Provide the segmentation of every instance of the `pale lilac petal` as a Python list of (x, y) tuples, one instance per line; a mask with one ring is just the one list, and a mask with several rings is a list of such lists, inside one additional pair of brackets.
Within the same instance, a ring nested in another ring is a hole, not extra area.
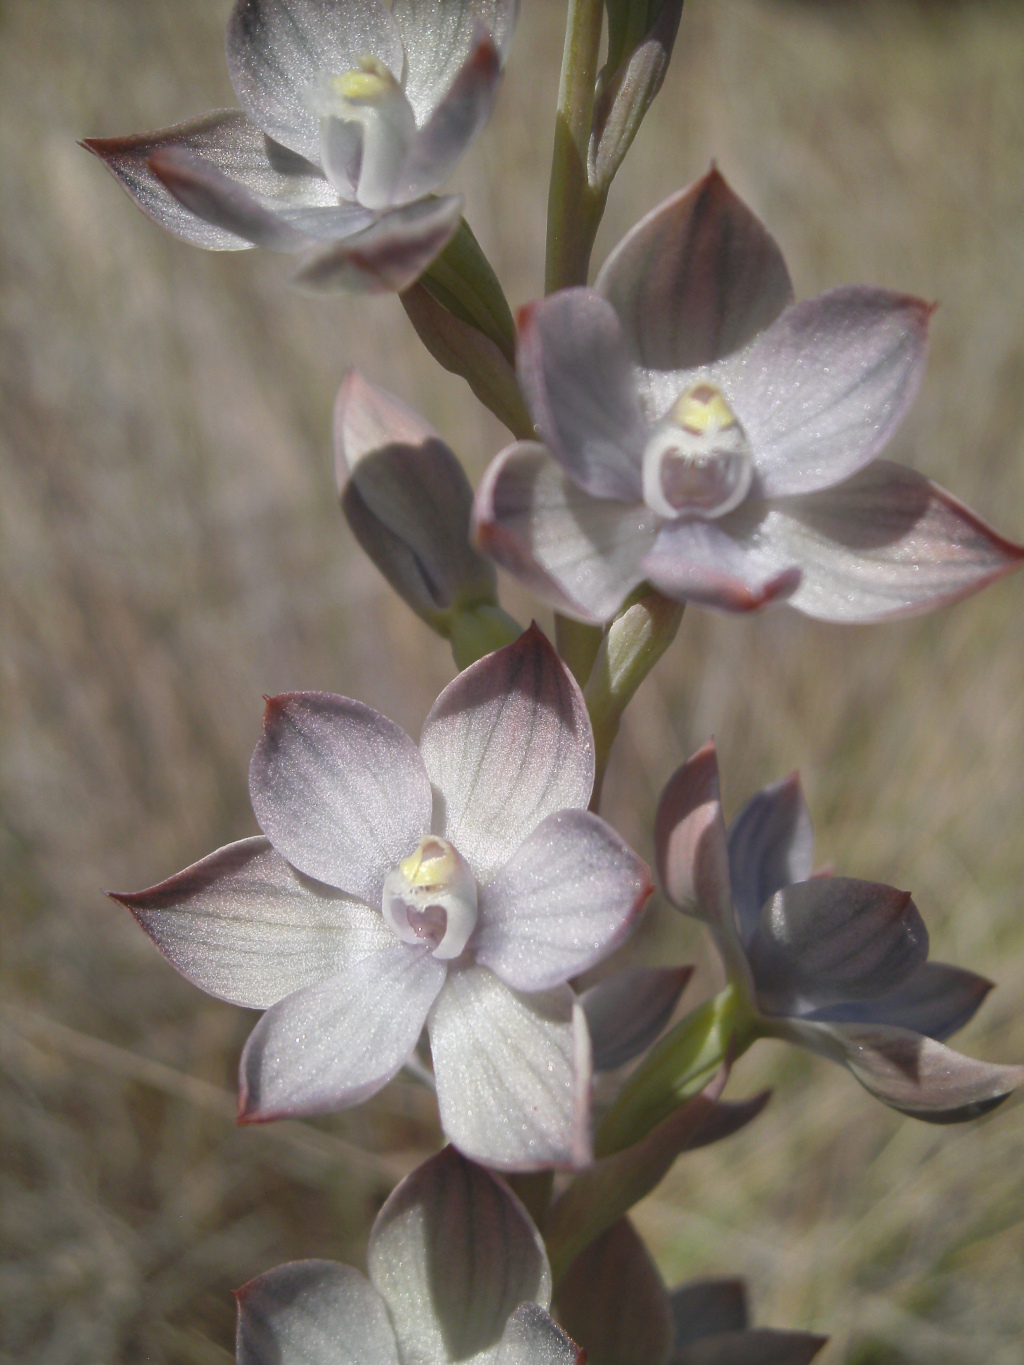
[(941, 1042), (966, 1025), (975, 1014), (993, 986), (992, 982), (974, 973), (951, 965), (925, 962), (895, 991), (878, 999), (846, 1002), (814, 1011), (810, 1018), (830, 1022), (883, 1024), (909, 1029)]
[(705, 1337), (673, 1353), (667, 1365), (808, 1365), (819, 1355), (829, 1338), (809, 1333), (766, 1328), (756, 1328), (748, 1330)]
[(745, 948), (762, 1009), (773, 1014), (793, 1013), (851, 1000), (883, 997), (907, 980), (927, 958), (928, 933), (910, 894), (879, 883), (832, 876), (782, 887), (761, 909), (756, 928)]
[(269, 1008), (248, 1038), (240, 1062), (239, 1120), (258, 1122), (274, 1118), (336, 1111), (362, 1102), (378, 1091), (395, 1076), (416, 1045), (429, 1010), (445, 981), (446, 965), (423, 950), (397, 943), (349, 966), (343, 973), (298, 991)]
[(511, 45), (519, 10), (519, 0), (395, 0), (392, 12), (404, 44), (407, 62), (404, 90), (420, 124), (424, 124), (451, 88), (475, 46), (481, 29), (488, 34), (504, 67)]
[(670, 1296), (674, 1323), (673, 1347), (674, 1352), (702, 1338), (729, 1332), (742, 1332), (750, 1325), (745, 1283), (739, 1278), (706, 1278), (688, 1282), (673, 1290)]
[(494, 1365), (585, 1365), (585, 1354), (545, 1311), (536, 1304), (524, 1303), (510, 1317), (500, 1346), (493, 1357)]
[(341, 889), (377, 908), (385, 876), (412, 851), (430, 826), (432, 802), (430, 783), (417, 747), (397, 725), (362, 703), (325, 693), (291, 693), (268, 699), (263, 731), (250, 766), (250, 794), (258, 822), (277, 850), (304, 873)]
[(641, 464), (647, 434), (636, 397), (634, 372), (616, 312), (606, 300), (586, 288), (564, 290), (520, 311), (517, 372), (540, 437), (572, 477), (592, 495), (628, 502), (642, 502)]
[(748, 348), (711, 372), (733, 407), (749, 439), (762, 495), (767, 498), (807, 493), (830, 486), (854, 474), (883, 449), (909, 408), (923, 373), (930, 306), (917, 299), (870, 287), (843, 287), (792, 306)]
[(587, 1353), (588, 1365), (665, 1365), (672, 1342), (673, 1325), (669, 1297), (659, 1273), (647, 1249), (627, 1218), (621, 1218), (580, 1253), (560, 1284), (557, 1299), (559, 1318), (565, 1328)]
[(267, 139), (264, 133), (240, 111), (219, 111), (151, 133), (119, 138), (85, 140), (82, 145), (99, 157), (127, 192), (148, 216), (179, 238), (209, 250), (233, 250), (250, 248), (252, 240), (197, 214), (178, 199), (154, 173), (148, 162), (151, 156), (174, 148), (191, 154), (265, 204), (271, 202), (296, 210), (337, 208), (337, 196), (317, 167)]
[(380, 1211), (371, 1232), (367, 1266), (371, 1280), (388, 1307), (404, 1365), (430, 1365), (473, 1358), (499, 1343), (510, 1315), (519, 1304), (530, 1300), (546, 1308), (551, 1299), (551, 1279), (543, 1243), (525, 1210), (505, 1184), (449, 1147), (423, 1164), (397, 1186)]
[(706, 176), (658, 206), (631, 229), (607, 259), (593, 286), (614, 305), (635, 362), (655, 370), (688, 369), (706, 365), (741, 348), (770, 325), (794, 299), (791, 282), (779, 247), (760, 221), (733, 192), (714, 168)]
[(600, 623), (610, 619), (643, 578), (642, 559), (654, 542), (653, 517), (642, 504), (629, 504), (591, 496), (568, 476), (542, 445), (524, 441), (508, 447), (492, 462), (476, 494), (472, 534), (488, 555), (560, 611), (579, 619)]
[(868, 1091), (888, 1105), (912, 1117), (937, 1124), (967, 1121), (993, 1110), (1024, 1083), (1024, 1066), (993, 1065), (965, 1056), (936, 1041), (906, 1029), (867, 1024), (830, 1024), (788, 1019), (786, 1026), (787, 1035), (834, 1061), (844, 1064)]
[(651, 1045), (666, 1026), (693, 972), (689, 965), (670, 968), (635, 967), (615, 974), (582, 993), (579, 1002), (585, 1014), (591, 1039), (594, 1071), (599, 1072), (614, 1070), (637, 1057)]
[(798, 776), (795, 772), (789, 777), (764, 788), (746, 803), (728, 828), (729, 863), (733, 898), (740, 935), (745, 942), (754, 934), (761, 906), (781, 887), (810, 878), (813, 870), (813, 828)]
[(236, 1293), (238, 1320), (236, 1342), (236, 1365), (334, 1365), (400, 1365), (395, 1340), (384, 1302), (362, 1274), (349, 1267), (325, 1260), (308, 1260), (281, 1265), (255, 1278)]
[(533, 991), (551, 988), (585, 971), (608, 955), (628, 934), (653, 888), (647, 866), (605, 821), (586, 810), (561, 810), (545, 818), (480, 892), (478, 926), (470, 945), (476, 961), (489, 968), (516, 990)]
[(462, 207), (461, 196), (449, 196), (437, 199), (423, 199), (381, 214), (368, 226), (341, 240), (309, 248), (302, 256), (294, 276), (295, 282), (312, 290), (373, 294), (403, 291), (411, 286), (444, 249), (458, 229)]
[(178, 971), (208, 993), (242, 1006), (264, 1009), (302, 987), (344, 971), (350, 965), (390, 944), (393, 939), (377, 911), (327, 886), (299, 875), (263, 838), (251, 838), (223, 848), (150, 889), (135, 893), (111, 893), (136, 919)]
[(465, 1154), (501, 1169), (528, 1170), (553, 1166), (578, 1167), (590, 1160), (589, 1118), (590, 1050), (583, 1014), (567, 985), (534, 995), (518, 995), (483, 967), (452, 971), (430, 1014), (428, 1024), (441, 1122), (447, 1136)]
[(741, 539), (733, 530), (739, 513), (734, 513), (718, 522), (693, 520), (666, 524), (640, 566), (651, 583), (666, 595), (678, 600), (692, 600), (717, 609), (733, 612), (749, 612), (794, 595), (801, 581), (801, 569), (793, 558), (786, 558), (775, 544), (767, 545), (758, 540)]
[(276, 140), (316, 163), (320, 154), (320, 108), (326, 82), (357, 67), (362, 56), (371, 55), (383, 62), (398, 80), (402, 75), (403, 53), (399, 34), (384, 0), (243, 0), (236, 0), (228, 25), (226, 46), (229, 75), (239, 101), (254, 121)]
[(534, 625), (513, 644), (490, 654), (461, 673), (439, 696), (425, 722), (421, 742), (423, 761), (437, 793), (440, 823), (434, 832), (443, 834), (468, 861), (479, 881), (488, 881), (547, 815), (568, 808), (587, 808), (595, 778), (592, 729), (580, 689), (542, 633)]

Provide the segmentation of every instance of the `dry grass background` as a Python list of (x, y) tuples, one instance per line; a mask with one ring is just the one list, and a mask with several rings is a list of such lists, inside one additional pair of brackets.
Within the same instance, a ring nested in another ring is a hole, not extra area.
[[(463, 387), (418, 351), (396, 301), (309, 300), (290, 291), (279, 263), (259, 253), (210, 257), (172, 241), (141, 217), (74, 139), (151, 128), (232, 100), (219, 45), (229, 0), (0, 0), (0, 299), (0, 855), (3, 877), (0, 964), (0, 1362), (221, 1362), (231, 1359), (232, 1287), (282, 1259), (314, 1255), (359, 1261), (374, 1207), (436, 1134), (423, 1093), (398, 1084), (362, 1110), (320, 1123), (237, 1130), (232, 1123), (235, 1060), (253, 1016), (206, 998), (181, 981), (99, 888), (144, 886), (225, 841), (254, 831), (244, 780), (265, 693), (291, 687), (336, 689), (368, 700), (414, 731), (452, 668), (444, 648), (390, 595), (339, 524), (330, 470), (329, 407), (344, 368), (353, 362), (425, 410), (478, 474), (504, 438)], [(615, 188), (596, 259), (639, 214), (715, 160), (780, 238), (802, 295), (845, 281), (873, 281), (940, 299), (927, 383), (893, 453), (945, 482), (1008, 533), (1024, 536), (1024, 35), (1018, 5), (690, 0), (670, 80)], [(826, 860), (913, 889), (942, 956), (996, 976), (1000, 985), (962, 1045), (985, 1058), (1024, 1058), (1024, 696), (1024, 582), (1009, 579), (969, 602), (919, 622), (865, 630), (818, 626), (783, 610), (751, 622), (692, 612), (629, 719), (607, 787), (609, 816), (645, 851), (656, 792), (674, 764), (715, 731), (731, 810), (758, 784), (801, 767)], [(766, 1043), (742, 1061), (732, 1088), (779, 1087), (768, 1113), (744, 1135), (684, 1161), (637, 1215), (669, 1279), (720, 1270), (749, 1276), (760, 1321), (831, 1331), (828, 1362), (1015, 1365), (1024, 1331), (1024, 1104), (968, 1128), (930, 1129), (882, 1111), (839, 1069)], [(461, 174), (472, 220), (516, 304), (538, 291), (561, 3), (525, 0), (522, 30), (496, 118)], [(700, 957), (714, 982), (700, 935), (655, 909), (637, 951)]]

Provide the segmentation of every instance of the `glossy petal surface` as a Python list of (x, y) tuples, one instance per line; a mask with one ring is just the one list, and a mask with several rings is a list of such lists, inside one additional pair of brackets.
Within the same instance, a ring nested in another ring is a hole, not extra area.
[(424, 123), (457, 79), (458, 73), (470, 56), (481, 28), (491, 37), (503, 66), (510, 49), (519, 9), (519, 0), (394, 0), (393, 15), (404, 42), (407, 58), (405, 93), (416, 114), (418, 123)]
[(895, 991), (878, 999), (845, 1002), (813, 1012), (813, 1019), (834, 1022), (883, 1024), (909, 1029), (941, 1042), (967, 1024), (974, 1015), (993, 986), (992, 982), (974, 973), (951, 965), (925, 962)]
[(760, 908), (780, 887), (809, 879), (813, 870), (813, 827), (798, 777), (795, 773), (790, 777), (764, 788), (745, 804), (728, 828), (729, 860), (733, 899), (741, 937), (747, 941), (755, 931)]
[(446, 964), (422, 951), (398, 943), (347, 968), (345, 972), (290, 995), (267, 1011), (249, 1037), (240, 1062), (240, 1116), (249, 1121), (338, 1110), (360, 1103), (382, 1088), (396, 1074), (416, 1045), (428, 1012), (445, 980)]
[(615, 974), (585, 991), (579, 998), (590, 1031), (594, 1072), (614, 1070), (637, 1057), (651, 1045), (666, 1026), (693, 971), (690, 965), (672, 968), (635, 967)]
[(312, 290), (373, 294), (399, 292), (411, 286), (443, 250), (458, 229), (463, 202), (457, 195), (437, 199), (424, 199), (386, 212), (354, 234), (304, 251), (294, 276), (296, 282)]
[(391, 944), (391, 936), (378, 913), (360, 902), (297, 873), (262, 837), (230, 844), (149, 890), (113, 897), (128, 908), (163, 953), (183, 975), (210, 994), (246, 1007), (264, 1009), (300, 988), (345, 970), (347, 966)]
[(721, 521), (686, 520), (664, 524), (641, 566), (646, 577), (665, 594), (678, 600), (695, 600), (707, 606), (731, 612), (755, 611), (777, 600), (791, 599), (800, 583), (803, 570), (767, 537), (744, 537), (735, 533), (735, 526), (745, 527), (746, 503)]
[(588, 1365), (664, 1365), (672, 1342), (673, 1325), (668, 1295), (653, 1260), (628, 1219), (622, 1217), (578, 1256), (558, 1289), (558, 1312), (564, 1328), (586, 1351)]
[(585, 1358), (582, 1351), (545, 1311), (535, 1304), (527, 1303), (518, 1307), (509, 1320), (499, 1348), (493, 1357), (494, 1365), (584, 1365)]
[(658, 871), (665, 893), (678, 909), (702, 919), (726, 939), (735, 940), (726, 831), (721, 807), (717, 753), (711, 740), (676, 771), (662, 792), (655, 819), (655, 841)]
[(590, 1078), (589, 1042), (583, 1017), (568, 986), (532, 995), (518, 995), (483, 967), (472, 967), (451, 972), (428, 1021), (442, 1128), (453, 1143), (466, 1154), (501, 1169), (520, 1170), (584, 1164), (590, 1156), (587, 1114)]
[(399, 1365), (395, 1339), (383, 1300), (363, 1276), (349, 1267), (328, 1261), (310, 1260), (281, 1265), (252, 1280), (237, 1293), (238, 1321), (236, 1344), (236, 1365), (394, 1365)]
[(292, 693), (268, 700), (263, 733), (250, 765), (250, 794), (258, 822), (277, 849), (304, 873), (342, 889), (377, 908), (385, 876), (416, 846), (430, 824), (431, 798), (429, 782), (416, 746), (396, 724), (359, 702), (325, 693)]

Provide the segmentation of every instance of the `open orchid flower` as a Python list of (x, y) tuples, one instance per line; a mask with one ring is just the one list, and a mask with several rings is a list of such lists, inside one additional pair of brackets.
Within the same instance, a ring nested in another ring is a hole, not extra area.
[(825, 1346), (827, 1338), (807, 1333), (750, 1328), (744, 1284), (736, 1280), (705, 1280), (683, 1285), (670, 1295), (654, 1263), (629, 1220), (622, 1217), (576, 1259), (558, 1289), (556, 1305), (560, 1321), (586, 1352), (587, 1365), (808, 1365)]
[(264, 836), (232, 844), (150, 890), (118, 897), (182, 974), (223, 1000), (267, 1010), (246, 1043), (240, 1065), (240, 1118), (248, 1122), (355, 1106), (382, 1088), (406, 1062), (427, 1025), (443, 1130), (463, 1152), (511, 1170), (588, 1162), (590, 1050), (584, 1015), (567, 982), (611, 952), (625, 937), (652, 888), (647, 867), (603, 820), (586, 810), (594, 779), (593, 736), (580, 690), (537, 627), (460, 674), (440, 695), (425, 722), (419, 748), (397, 725), (357, 701), (318, 692), (271, 697), (249, 774), (253, 806)]
[(780, 250), (766, 230), (715, 171), (664, 203), (632, 229), (608, 258), (592, 289), (566, 289), (524, 310), (520, 323), (519, 378), (542, 444), (518, 442), (496, 458), (477, 493), (474, 522), (479, 542), (493, 558), (567, 615), (605, 622), (644, 580), (666, 595), (732, 611), (748, 611), (782, 598), (807, 615), (837, 622), (868, 622), (921, 611), (956, 600), (1020, 564), (1024, 549), (1003, 539), (943, 490), (912, 470), (877, 459), (911, 404), (923, 371), (929, 306), (919, 300), (872, 287), (844, 287), (797, 304)]
[(655, 831), (659, 871), (667, 895), (677, 907), (706, 921), (751, 1015), (753, 1032), (793, 1041), (846, 1066), (867, 1090), (890, 1106), (916, 1118), (941, 1123), (969, 1120), (995, 1107), (1024, 1081), (1024, 1067), (995, 1065), (968, 1058), (945, 1046), (943, 1041), (971, 1019), (992, 986), (986, 979), (957, 967), (927, 962), (928, 933), (909, 894), (885, 885), (837, 876), (812, 876), (813, 836), (809, 814), (796, 775), (760, 791), (744, 806), (726, 833), (720, 801), (717, 756), (710, 741), (672, 776), (661, 797)]
[(185, 241), (212, 250), (240, 249), (255, 245), (299, 255), (297, 279), (310, 287), (375, 292), (407, 289), (440, 252), (458, 228), (462, 200), (433, 196), (489, 116), (514, 32), (519, 0), (395, 0), (391, 9), (381, 0), (236, 0), (228, 25), (226, 45), (230, 78), (244, 111), (220, 111), (150, 134), (86, 141), (148, 215)]
[(581, 1351), (550, 1318), (551, 1276), (543, 1243), (525, 1208), (502, 1181), (447, 1148), (402, 1180), (384, 1204), (371, 1230), (368, 1253), (368, 1278), (350, 1267), (324, 1260), (299, 1261), (265, 1272), (238, 1291), (237, 1365), (442, 1365), (471, 1359), (479, 1365), (578, 1365)]

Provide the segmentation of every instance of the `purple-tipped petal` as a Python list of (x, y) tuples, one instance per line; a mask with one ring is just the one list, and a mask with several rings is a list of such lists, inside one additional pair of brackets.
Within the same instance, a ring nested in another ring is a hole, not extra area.
[(448, 93), (479, 42), (481, 30), (487, 34), (497, 53), (500, 65), (504, 66), (512, 42), (519, 9), (519, 0), (418, 0), (396, 0), (391, 9), (405, 48), (407, 64), (403, 90), (415, 113), (418, 124), (423, 125)]
[(557, 1298), (559, 1317), (564, 1327), (586, 1352), (588, 1365), (664, 1365), (671, 1347), (673, 1324), (668, 1294), (650, 1254), (627, 1218), (621, 1218), (580, 1253), (559, 1286)]
[(592, 495), (636, 504), (642, 501), (641, 463), (647, 435), (636, 396), (635, 378), (618, 317), (606, 299), (583, 287), (562, 291), (520, 311), (517, 368), (521, 386), (542, 439), (573, 479)]
[(225, 847), (144, 892), (111, 895), (129, 910), (165, 956), (188, 979), (212, 995), (246, 1007), (264, 1009), (300, 988), (344, 971), (350, 965), (390, 944), (392, 937), (378, 913), (362, 903), (296, 872), (264, 838), (251, 838)]
[(535, 625), (514, 643), (487, 656), (460, 674), (439, 696), (425, 722), (421, 742), (423, 759), (441, 805), (439, 833), (451, 841), (468, 861), (478, 879), (486, 882), (548, 815), (567, 808), (587, 808), (594, 780), (594, 750), (591, 726), (580, 689), (540, 630)]
[(703, 1338), (729, 1332), (743, 1332), (750, 1325), (745, 1282), (737, 1278), (704, 1278), (685, 1283), (671, 1292), (671, 1304), (674, 1324), (673, 1353)]
[(776, 601), (791, 598), (799, 587), (802, 572), (793, 558), (786, 559), (774, 545), (766, 547), (754, 539), (743, 539), (735, 533), (734, 526), (744, 508), (719, 522), (692, 520), (663, 525), (652, 548), (642, 562), (641, 569), (652, 584), (666, 595), (678, 600), (692, 600), (723, 611), (746, 612), (760, 609)]
[(295, 282), (312, 290), (375, 294), (402, 291), (410, 287), (438, 256), (456, 233), (461, 216), (462, 200), (458, 195), (441, 198), (426, 198), (388, 211), (354, 234), (338, 241), (312, 247), (303, 253), (294, 276)]
[(762, 496), (770, 498), (803, 494), (829, 487), (853, 475), (884, 448), (911, 404), (923, 372), (930, 306), (917, 299), (872, 287), (841, 287), (792, 306), (747, 349), (712, 372), (739, 418), (749, 440)]
[(745, 804), (728, 828), (729, 863), (733, 898), (740, 935), (746, 943), (755, 931), (761, 906), (781, 887), (810, 878), (813, 870), (813, 828), (798, 776), (795, 772), (789, 777), (764, 788)]
[(236, 0), (228, 25), (226, 47), (229, 76), (240, 102), (252, 119), (276, 140), (313, 162), (319, 162), (321, 105), (325, 84), (359, 66), (360, 58), (368, 54), (382, 61), (398, 80), (402, 75), (403, 51), (398, 31), (384, 0)]
[(389, 1308), (404, 1365), (433, 1365), (437, 1362), (464, 1360), (496, 1346), (515, 1307), (528, 1300), (547, 1308), (551, 1297), (551, 1277), (542, 1240), (522, 1205), (502, 1182), (449, 1146), (419, 1167), (398, 1185), (379, 1212), (370, 1236), (368, 1271), (374, 1286)]
[(703, 178), (657, 207), (631, 229), (607, 259), (593, 286), (614, 305), (634, 361), (655, 370), (688, 369), (706, 365), (743, 347), (775, 320), (794, 298), (791, 282), (779, 247), (760, 221), (733, 192), (714, 168)]
[(673, 1353), (667, 1365), (810, 1365), (828, 1342), (829, 1338), (809, 1333), (766, 1328), (757, 1328), (744, 1331), (724, 1333), (703, 1338)]
[(324, 693), (291, 693), (268, 699), (263, 731), (250, 765), (250, 793), (257, 821), (277, 849), (302, 872), (348, 892), (374, 907), (379, 906), (384, 877), (413, 850), (430, 825), (432, 802), (429, 779), (416, 746), (399, 726), (360, 702)]
[(882, 998), (908, 979), (927, 957), (928, 933), (910, 894), (882, 884), (836, 876), (809, 880), (781, 888), (761, 909), (755, 931), (747, 944), (747, 954), (761, 1007), (770, 1014), (788, 1014), (855, 999)]
[(585, 1354), (545, 1311), (536, 1304), (526, 1303), (516, 1309), (509, 1319), (500, 1347), (493, 1357), (494, 1365), (585, 1365)]
[(127, 192), (147, 215), (173, 234), (194, 245), (211, 250), (245, 250), (253, 245), (251, 238), (194, 211), (172, 192), (150, 167), (150, 157), (173, 151), (189, 154), (266, 206), (270, 202), (293, 211), (337, 209), (337, 196), (316, 166), (268, 140), (260, 128), (239, 111), (219, 111), (151, 133), (111, 139), (86, 139), (82, 145), (99, 157)]
[(817, 1052), (846, 1066), (867, 1090), (888, 1105), (911, 1117), (939, 1124), (969, 1121), (994, 1109), (1024, 1083), (1024, 1067), (989, 1064), (960, 1054), (943, 1044), (906, 1029), (869, 1024), (833, 1024), (789, 1019), (785, 1027), (790, 1037)]
[(590, 1033), (595, 1073), (614, 1070), (637, 1057), (650, 1046), (666, 1026), (694, 970), (689, 965), (671, 968), (636, 967), (617, 973), (585, 991), (580, 997)]
[(487, 969), (474, 967), (452, 971), (431, 1012), (428, 1023), (441, 1123), (448, 1138), (467, 1155), (504, 1170), (533, 1170), (549, 1166), (579, 1167), (590, 1160), (589, 1115), (590, 1053), (584, 1018), (568, 986), (524, 996), (511, 990)]
[(487, 554), (553, 606), (572, 617), (597, 623), (610, 619), (643, 577), (642, 560), (654, 541), (653, 518), (643, 506), (592, 497), (565, 473), (542, 445), (524, 441), (508, 447), (492, 462), (476, 494), (472, 534)]
[(238, 1312), (236, 1343), (236, 1365), (280, 1365), (284, 1362), (300, 1362), (304, 1365), (400, 1365), (395, 1340), (384, 1302), (365, 1277), (350, 1267), (323, 1260), (308, 1260), (281, 1265), (255, 1278), (235, 1294)]
[(951, 965), (925, 962), (895, 991), (878, 999), (846, 1002), (812, 1012), (811, 1018), (827, 1022), (889, 1025), (911, 1030), (941, 1042), (966, 1025), (975, 1014), (993, 986), (992, 982), (974, 973)]
[(478, 926), (470, 946), (476, 959), (516, 990), (537, 991), (559, 985), (601, 961), (627, 936), (653, 888), (647, 866), (605, 821), (586, 810), (561, 810), (545, 818), (480, 892)]
[(258, 1123), (275, 1118), (330, 1112), (353, 1106), (375, 1094), (397, 1074), (417, 1043), (429, 1010), (445, 981), (446, 965), (423, 950), (397, 943), (348, 967), (343, 973), (298, 991), (269, 1008), (248, 1038), (240, 1060), (239, 1120)]

